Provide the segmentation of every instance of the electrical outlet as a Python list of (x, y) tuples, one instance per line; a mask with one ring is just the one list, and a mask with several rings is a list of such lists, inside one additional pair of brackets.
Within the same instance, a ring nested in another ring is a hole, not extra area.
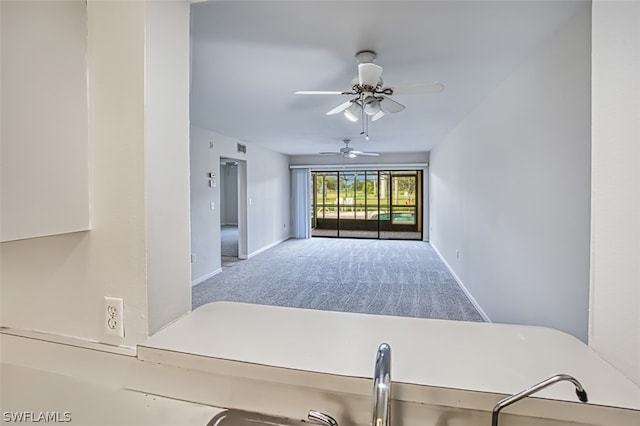
[(123, 298), (108, 297), (104, 296), (104, 315), (103, 319), (104, 323), (104, 330), (105, 334), (120, 337), (124, 337), (123, 304)]
[(195, 263), (196, 261), (196, 254), (191, 254), (191, 263)]

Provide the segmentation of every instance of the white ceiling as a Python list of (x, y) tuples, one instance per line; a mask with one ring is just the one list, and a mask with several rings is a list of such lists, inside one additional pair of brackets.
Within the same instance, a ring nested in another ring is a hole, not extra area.
[[(546, 39), (581, 8), (591, 6), (583, 1), (325, 1), (209, 1), (192, 5), (192, 67), (191, 120), (193, 125), (290, 155), (309, 154), (340, 148), (342, 138), (351, 138), (356, 149), (381, 152), (406, 152), (427, 151), (437, 144), (477, 105), (520, 64), (530, 58)], [(366, 141), (360, 136), (361, 124), (347, 121), (342, 114), (327, 116), (325, 112), (350, 98), (342, 95), (312, 96), (294, 95), (295, 90), (349, 90), (357, 69), (355, 53), (363, 49), (377, 52), (376, 63), (384, 68), (383, 77), (385, 85), (438, 81), (446, 85), (443, 93), (426, 95), (393, 95), (393, 99), (408, 107), (403, 111), (370, 124), (370, 140)]]

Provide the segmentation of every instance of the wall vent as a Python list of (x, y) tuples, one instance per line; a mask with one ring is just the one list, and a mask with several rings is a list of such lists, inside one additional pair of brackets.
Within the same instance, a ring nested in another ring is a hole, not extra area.
[(237, 146), (237, 152), (241, 152), (246, 154), (246, 145), (245, 145), (238, 143)]

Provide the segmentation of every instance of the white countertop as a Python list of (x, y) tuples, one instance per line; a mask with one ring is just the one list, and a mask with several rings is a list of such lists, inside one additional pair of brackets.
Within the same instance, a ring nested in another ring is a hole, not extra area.
[[(372, 377), (376, 349), (381, 342), (388, 342), (392, 348), (392, 381), (397, 382), (505, 394), (515, 393), (555, 374), (564, 373), (575, 376), (586, 388), (591, 403), (636, 409), (640, 409), (640, 389), (581, 341), (563, 332), (540, 327), (410, 318), (310, 310), (225, 302), (215, 302), (198, 308), (148, 339), (141, 347), (299, 370), (358, 377)], [(572, 384), (561, 383), (540, 392), (537, 396), (572, 401), (576, 400)]]

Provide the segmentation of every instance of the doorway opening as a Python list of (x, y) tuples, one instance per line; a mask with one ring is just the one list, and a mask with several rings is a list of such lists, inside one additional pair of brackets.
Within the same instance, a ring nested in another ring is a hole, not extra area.
[(242, 201), (246, 192), (246, 162), (230, 158), (220, 157), (220, 229), (221, 263), (223, 267), (231, 266), (239, 260), (247, 258), (246, 216), (247, 212), (246, 205)]
[(422, 170), (387, 171), (383, 170), (361, 170), (357, 171), (322, 171), (312, 172), (313, 196), (311, 210), (312, 236), (317, 237), (422, 240), (423, 205)]

